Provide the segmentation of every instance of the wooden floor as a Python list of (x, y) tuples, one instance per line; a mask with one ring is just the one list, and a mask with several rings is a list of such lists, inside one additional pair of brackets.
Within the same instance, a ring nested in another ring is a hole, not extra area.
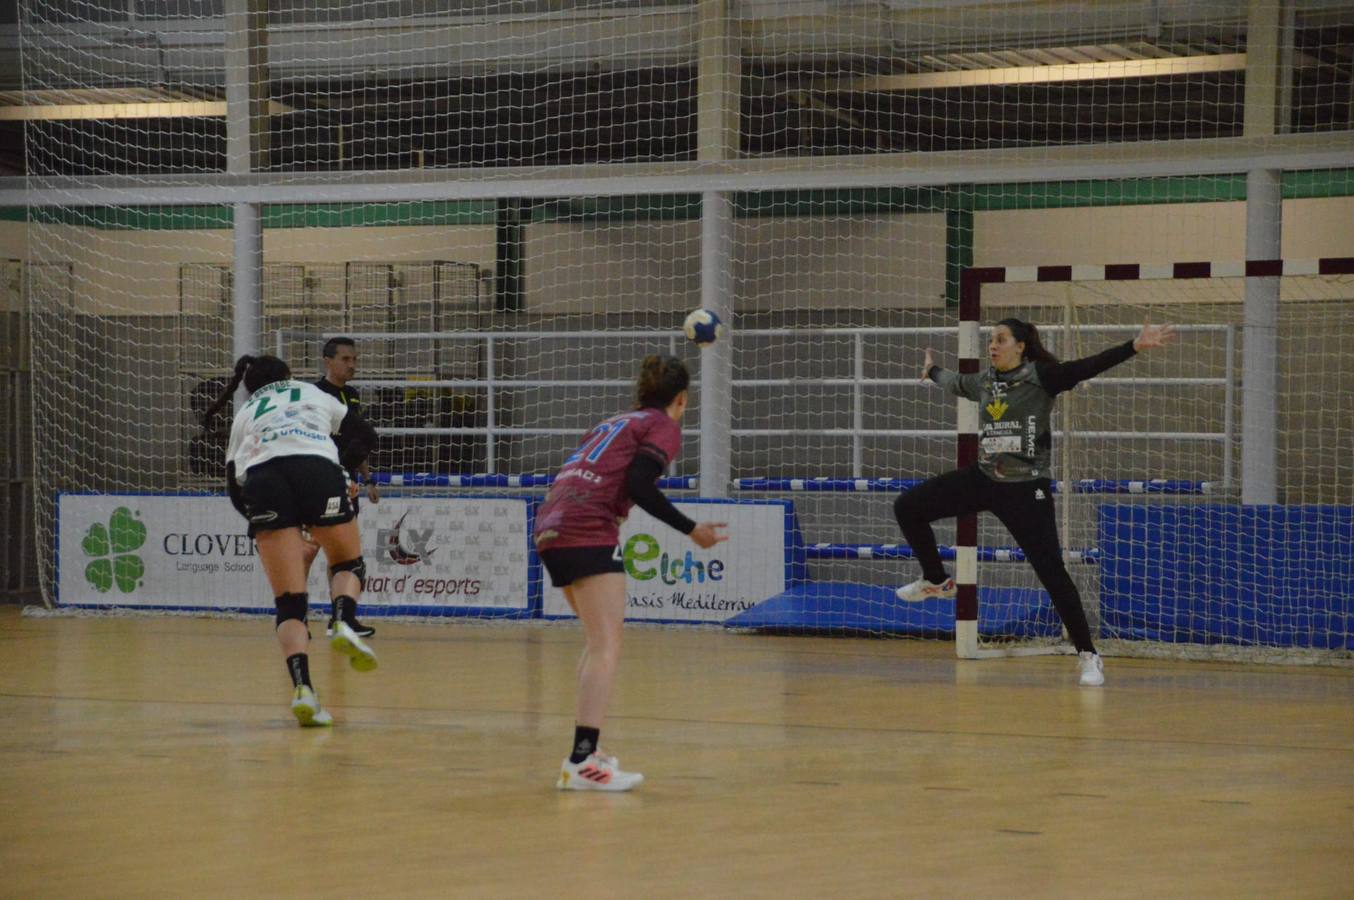
[(1109, 660), (1105, 689), (1079, 689), (1069, 657), (959, 662), (944, 643), (772, 637), (640, 628), (628, 631), (621, 682), (603, 744), (649, 780), (630, 795), (557, 793), (552, 783), (572, 733), (573, 676), (581, 634), (575, 627), (385, 624), (375, 639), (382, 667), (367, 676), (351, 671), (317, 640), (311, 670), (338, 723), (332, 730), (299, 730), (288, 713), (289, 683), (266, 620), (29, 618), (0, 607), (0, 895), (7, 897), (903, 897), (1349, 897), (1354, 894), (1354, 671)]

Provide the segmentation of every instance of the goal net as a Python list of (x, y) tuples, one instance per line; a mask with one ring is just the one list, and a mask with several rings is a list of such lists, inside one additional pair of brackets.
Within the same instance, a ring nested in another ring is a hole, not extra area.
[[(220, 493), (223, 432), (201, 418), (241, 352), (279, 352), (300, 378), (320, 378), (326, 337), (354, 336), (362, 405), (382, 435), (372, 461), (380, 502), (362, 501), (363, 548), (374, 576), (363, 609), (420, 618), (561, 618), (569, 610), (544, 580), (527, 538), (535, 508), (560, 464), (598, 420), (630, 407), (638, 362), (649, 352), (683, 356), (696, 379), (681, 452), (663, 485), (692, 517), (732, 522), (730, 543), (708, 553), (636, 512), (622, 534), (634, 619), (828, 634), (954, 636), (955, 604), (900, 606), (892, 590), (917, 574), (891, 513), (896, 495), (956, 464), (956, 402), (917, 377), (926, 346), (957, 363), (961, 272), (973, 267), (1348, 257), (1353, 186), (1344, 13), (1299, 4), (1291, 17), (1266, 4), (1038, 4), (490, 4), (471, 15), (460, 5), (299, 2), (281, 7), (231, 0), (221, 10), (138, 4), (133, 14), (39, 0), (21, 8), (22, 79), (0, 123), (22, 123), (25, 214), (0, 220), (1, 255), (21, 260), (31, 313), (36, 520), (41, 589), (52, 607), (263, 610), (269, 598), (252, 546)], [(1338, 657), (1351, 649), (1347, 525), (1354, 489), (1338, 396), (1354, 335), (1347, 275), (1287, 275), (1269, 307), (1247, 299), (1244, 278), (986, 284), (983, 323), (1011, 313), (1039, 324), (1060, 357), (1076, 357), (1129, 338), (1142, 319), (1178, 324), (1182, 339), (1058, 400), (1054, 458), (1062, 542), (1099, 638), (1133, 648), (1266, 647)], [(1004, 529), (982, 518), (976, 543), (980, 649), (1058, 644), (1059, 623)], [(730, 331), (705, 350), (681, 336), (682, 318), (700, 306), (716, 310)], [(1259, 359), (1246, 335), (1266, 337), (1279, 362), (1268, 390), (1245, 378)], [(1256, 445), (1273, 443), (1272, 490), (1250, 497)], [(948, 567), (959, 554), (953, 522), (936, 524)], [(1278, 584), (1277, 569), (1312, 577)]]
[[(1054, 417), (1056, 500), (1065, 555), (1099, 642), (1111, 652), (1158, 655), (1237, 656), (1293, 661), (1318, 659), (1347, 649), (1350, 560), (1343, 547), (1350, 532), (1351, 466), (1338, 449), (1348, 427), (1323, 398), (1351, 372), (1337, 345), (1353, 321), (1347, 299), (1354, 289), (1354, 261), (1344, 259), (1251, 265), (1276, 274), (1266, 280), (1279, 298), (1272, 328), (1245, 327), (1247, 279), (1225, 275), (1245, 269), (1236, 263), (1146, 266), (994, 267), (981, 291), (984, 318), (992, 322), (1009, 315), (1045, 323), (1040, 332), (1060, 358), (1079, 358), (1134, 336), (1144, 321), (1172, 324), (1178, 335), (1176, 344), (1133, 359), (1059, 398)], [(1022, 651), (1039, 644), (1034, 632), (1002, 623), (1028, 622), (1028, 602), (1048, 615), (1044, 644), (1058, 644), (1060, 628), (1027, 566), (980, 565), (980, 652)], [(979, 544), (999, 539), (1000, 524), (983, 522)], [(1275, 435), (1272, 445), (1247, 448), (1261, 426)]]

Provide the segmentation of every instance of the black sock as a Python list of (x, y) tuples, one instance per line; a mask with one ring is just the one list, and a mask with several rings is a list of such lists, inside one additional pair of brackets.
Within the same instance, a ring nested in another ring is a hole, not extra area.
[(600, 735), (600, 729), (583, 726), (576, 726), (573, 747), (569, 760), (573, 764), (580, 763), (598, 749), (598, 743)]
[(357, 602), (355, 598), (349, 595), (340, 595), (332, 600), (332, 614), (334, 619), (343, 621), (351, 625), (356, 621), (356, 614)]
[(286, 663), (295, 686), (312, 686), (308, 668), (308, 656), (304, 653), (298, 653), (287, 657)]

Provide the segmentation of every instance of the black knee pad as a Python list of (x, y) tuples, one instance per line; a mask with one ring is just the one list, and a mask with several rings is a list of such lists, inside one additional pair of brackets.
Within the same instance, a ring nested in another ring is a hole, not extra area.
[(330, 577), (345, 571), (353, 573), (357, 578), (359, 582), (359, 589), (365, 588), (366, 570), (364, 558), (360, 556), (353, 559), (339, 563), (330, 567)]
[(302, 592), (300, 593), (284, 593), (275, 597), (276, 615), (276, 625), (280, 626), (283, 622), (295, 619), (305, 624), (308, 611), (308, 593)]

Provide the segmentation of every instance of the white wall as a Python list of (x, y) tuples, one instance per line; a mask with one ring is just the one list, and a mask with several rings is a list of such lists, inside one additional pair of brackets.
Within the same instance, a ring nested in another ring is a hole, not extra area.
[(26, 260), (28, 255), (27, 223), (15, 221), (0, 220), (0, 258)]
[[(945, 228), (943, 214), (898, 214), (861, 217), (750, 219), (735, 222), (733, 258), (735, 283), (741, 311), (765, 311), (793, 308), (887, 308), (943, 305)], [(698, 221), (605, 224), (556, 223), (528, 227), (525, 254), (527, 309), (553, 314), (629, 311), (675, 312), (693, 308), (700, 296), (700, 225)]]
[(368, 261), (392, 262), (438, 260), (473, 263), (492, 271), (495, 263), (495, 228), (491, 225), (463, 226), (411, 226), (313, 229), (291, 228), (264, 230), (264, 250), (266, 262), (331, 262)]
[[(734, 227), (734, 266), (740, 306), (745, 310), (933, 307), (941, 305), (944, 289), (944, 217), (936, 213), (841, 217), (738, 220)], [(699, 300), (699, 225), (698, 221), (531, 225), (526, 229), (525, 264), (527, 309), (547, 313), (682, 311)], [(1241, 259), (1244, 255), (1244, 203), (1176, 205), (983, 212), (975, 215), (975, 264), (1012, 265)], [(178, 310), (179, 266), (189, 262), (230, 263), (232, 248), (229, 230), (134, 231), (105, 229), (0, 221), (0, 257), (71, 262), (81, 311), (117, 314), (164, 314)], [(441, 260), (475, 263), (492, 272), (495, 258), (493, 225), (474, 226), (268, 229), (264, 235), (266, 263)], [(1354, 198), (1285, 201), (1283, 250), (1285, 257), (1354, 256)], [(1164, 293), (1158, 285), (1103, 284), (1088, 293), (1086, 302), (1155, 302), (1240, 299), (1236, 284), (1198, 282)], [(1062, 302), (1067, 290), (1035, 285), (992, 286), (983, 293), (989, 305)], [(1349, 295), (1350, 285), (1328, 280), (1315, 286), (1285, 279), (1286, 297)]]
[[(976, 266), (1011, 266), (1244, 260), (1245, 256), (1245, 206), (1244, 202), (986, 212), (975, 215), (974, 261)], [(992, 285), (983, 289), (983, 304), (992, 306), (1061, 303), (1072, 293), (1079, 303), (1241, 302), (1240, 279), (1160, 283), (1111, 282), (1079, 287), (1034, 284)], [(1295, 259), (1354, 255), (1354, 198), (1285, 200), (1283, 208), (1283, 257)], [(1311, 299), (1350, 296), (1351, 286), (1334, 279), (1312, 280), (1285, 279), (1281, 284), (1285, 299)]]
[(740, 301), (756, 310), (925, 307), (943, 307), (945, 287), (945, 219), (943, 214), (898, 214), (858, 217), (755, 219), (737, 223), (738, 278)]
[(526, 307), (528, 311), (555, 315), (628, 311), (664, 312), (687, 309), (698, 302), (700, 286), (700, 225), (698, 221), (585, 224), (562, 223), (527, 226), (523, 253)]
[[(170, 314), (178, 311), (180, 265), (188, 263), (230, 264), (234, 250), (230, 230), (115, 230), (66, 225), (31, 225), (30, 259), (35, 262), (65, 260), (73, 266), (78, 306), (81, 312), (120, 315)], [(494, 227), (454, 227), (421, 227), (302, 229), (267, 229), (264, 234), (264, 258), (267, 263), (301, 262), (321, 264), (354, 261), (404, 261), (440, 259), (476, 263), (492, 270), (494, 259)], [(24, 223), (0, 223), (0, 256), (18, 256), (23, 243)]]

